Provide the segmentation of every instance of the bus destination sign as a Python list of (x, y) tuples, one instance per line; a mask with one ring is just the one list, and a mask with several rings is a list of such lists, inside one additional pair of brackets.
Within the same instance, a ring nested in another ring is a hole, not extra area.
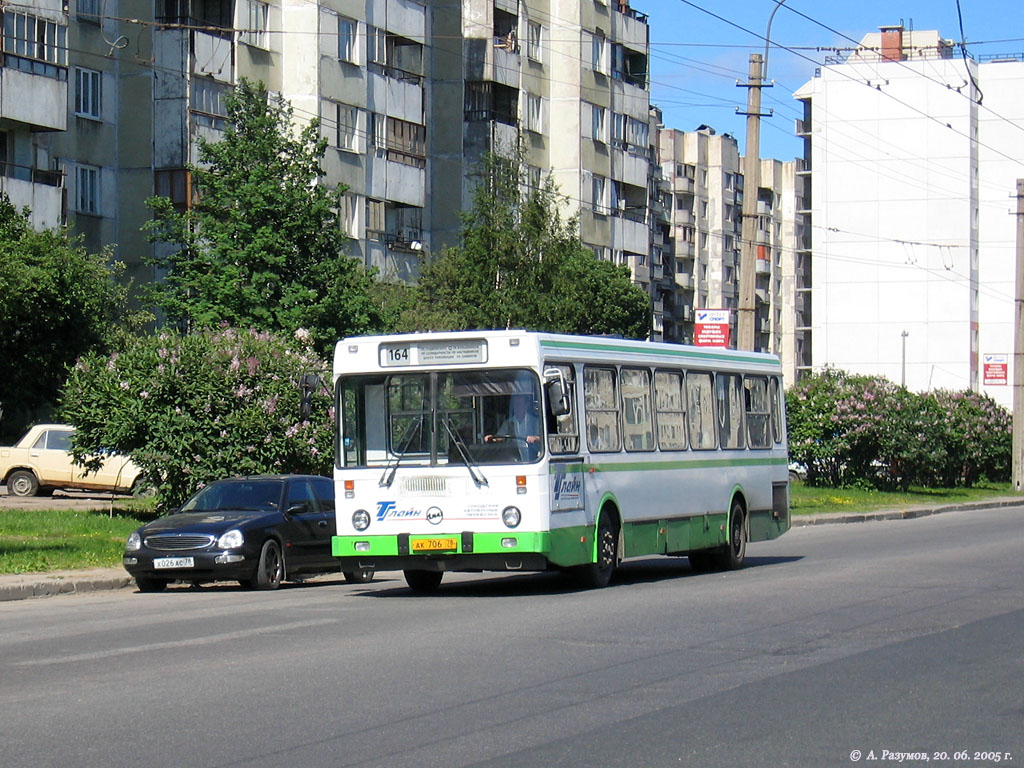
[(486, 343), (482, 338), (472, 340), (446, 341), (425, 341), (406, 343), (384, 344), (380, 345), (380, 366), (385, 367), (424, 365), (479, 364), (486, 363)]

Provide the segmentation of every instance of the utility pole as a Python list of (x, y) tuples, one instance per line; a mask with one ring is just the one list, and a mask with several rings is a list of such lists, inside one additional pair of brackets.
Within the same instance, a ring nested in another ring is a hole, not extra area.
[(748, 83), (739, 85), (748, 88), (747, 109), (745, 113), (747, 117), (746, 140), (743, 166), (744, 180), (744, 192), (742, 209), (741, 250), (739, 277), (739, 301), (737, 321), (737, 349), (750, 351), (754, 350), (756, 310), (755, 301), (757, 210), (758, 190), (760, 183), (759, 137), (761, 112), (761, 90), (763, 86), (763, 60), (761, 54), (750, 54), (749, 62)]
[(1024, 327), (1024, 258), (1024, 179), (1018, 179), (1016, 183), (1016, 257), (1014, 319), (1013, 387), (1012, 470), (1014, 489), (1018, 492), (1024, 491)]
[(763, 87), (770, 87), (771, 83), (765, 84), (771, 27), (775, 14), (786, 0), (775, 0), (776, 4), (769, 17), (765, 37), (765, 55), (751, 54), (749, 58), (748, 82), (736, 85), (748, 88), (747, 111), (742, 113), (737, 107), (737, 114), (747, 115), (746, 140), (743, 166), (744, 182), (744, 193), (742, 210), (741, 247), (739, 279), (739, 301), (737, 321), (737, 350), (754, 351), (756, 311), (755, 305), (757, 206), (760, 183), (760, 157), (759, 147), (760, 117), (770, 117), (772, 112), (761, 114), (761, 91)]
[(904, 390), (906, 387), (906, 378), (905, 374), (906, 358), (906, 339), (909, 334), (906, 330), (903, 330), (901, 334), (902, 342), (901, 371), (901, 386)]

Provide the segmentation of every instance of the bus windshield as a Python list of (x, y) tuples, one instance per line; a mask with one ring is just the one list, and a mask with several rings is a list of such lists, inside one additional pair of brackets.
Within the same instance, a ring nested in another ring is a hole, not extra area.
[(408, 372), (340, 377), (337, 388), (338, 437), (337, 460), (341, 467), (383, 467), (400, 462), (401, 466), (434, 466), (450, 464), (486, 465), (532, 463), (541, 459), (544, 449), (543, 414), (537, 373), (526, 369)]

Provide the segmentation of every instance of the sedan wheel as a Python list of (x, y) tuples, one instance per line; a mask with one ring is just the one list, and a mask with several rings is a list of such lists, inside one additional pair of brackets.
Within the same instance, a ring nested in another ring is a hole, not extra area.
[(264, 543), (255, 573), (249, 584), (251, 588), (261, 590), (273, 590), (279, 587), (284, 577), (284, 562), (280, 547), (276, 541), (272, 539)]
[(35, 476), (31, 471), (23, 470), (19, 470), (10, 474), (7, 480), (7, 484), (8, 494), (23, 497), (28, 497), (35, 496), (39, 489), (39, 483)]

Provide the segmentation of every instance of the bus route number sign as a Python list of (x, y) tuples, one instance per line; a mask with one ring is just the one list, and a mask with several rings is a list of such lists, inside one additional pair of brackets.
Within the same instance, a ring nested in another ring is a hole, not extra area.
[(381, 367), (394, 367), (416, 365), (480, 364), (486, 362), (486, 341), (477, 339), (441, 342), (421, 342), (406, 344), (382, 344), (379, 350)]

